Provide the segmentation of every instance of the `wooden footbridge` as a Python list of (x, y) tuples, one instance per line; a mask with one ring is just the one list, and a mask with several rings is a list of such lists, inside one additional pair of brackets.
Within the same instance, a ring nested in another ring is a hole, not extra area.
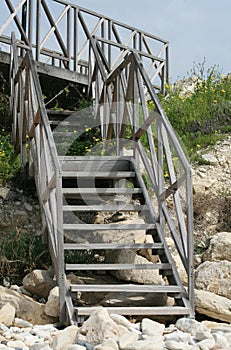
[[(192, 183), (190, 166), (174, 131), (160, 103), (158, 92), (163, 94), (168, 76), (168, 42), (155, 36), (63, 0), (1, 0), (0, 41), (0, 65), (10, 65), (12, 133), (12, 139), (16, 149), (21, 155), (22, 168), (29, 167), (29, 176), (34, 176), (41, 207), (44, 232), (50, 251), (60, 292), (60, 322), (74, 324), (92, 312), (96, 305), (78, 304), (77, 293), (90, 293), (95, 300), (94, 293), (127, 293), (131, 295), (151, 295), (155, 301), (161, 293), (168, 297), (166, 304), (161, 305), (153, 301), (148, 307), (139, 301), (135, 306), (108, 304), (107, 311), (127, 315), (179, 315), (194, 317), (193, 300), (193, 250)], [(92, 106), (80, 111), (69, 108), (62, 110), (49, 109), (44, 101), (43, 87), (49, 83), (51, 77), (76, 85), (81, 93), (77, 98), (87, 96), (92, 102)], [(97, 284), (68, 282), (67, 275), (98, 271), (107, 275), (109, 271), (156, 271), (162, 278), (160, 283), (144, 283), (119, 280), (117, 284), (103, 283)], [(146, 250), (159, 257), (157, 262), (138, 263), (131, 261), (116, 263), (108, 260), (81, 262), (77, 259), (82, 253), (112, 256), (117, 250), (138, 252)], [(83, 136), (87, 139), (86, 129), (97, 132), (96, 142), (84, 156), (69, 150)], [(110, 214), (121, 214), (135, 213), (142, 221), (94, 222), (87, 220), (93, 212), (102, 218)], [(137, 232), (144, 232), (144, 238), (141, 242), (134, 239)], [(177, 267), (173, 257), (173, 253), (178, 255)], [(183, 281), (179, 269), (185, 274)]]

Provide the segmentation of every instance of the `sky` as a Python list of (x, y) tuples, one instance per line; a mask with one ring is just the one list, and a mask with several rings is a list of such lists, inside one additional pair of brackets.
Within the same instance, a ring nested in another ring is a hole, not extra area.
[(201, 63), (205, 60), (205, 70), (215, 65), (220, 72), (224, 74), (231, 72), (231, 0), (138, 0), (71, 0), (70, 2), (95, 11), (102, 14), (158, 36), (169, 41), (170, 47), (170, 81), (174, 82), (187, 76), (191, 69)]

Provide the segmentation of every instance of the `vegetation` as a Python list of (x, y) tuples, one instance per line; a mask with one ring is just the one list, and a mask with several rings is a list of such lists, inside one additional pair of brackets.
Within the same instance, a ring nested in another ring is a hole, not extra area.
[[(195, 155), (200, 148), (215, 144), (224, 132), (231, 132), (231, 127), (230, 123), (231, 117), (231, 75), (224, 76), (218, 71), (216, 65), (205, 71), (205, 61), (195, 67), (190, 73), (189, 77), (181, 82), (178, 82), (175, 86), (167, 85), (167, 97), (161, 96), (161, 101), (164, 109), (171, 123), (177, 132), (192, 161), (198, 159)], [(191, 83), (192, 91), (185, 87)]]
[(51, 264), (50, 256), (47, 245), (43, 244), (40, 236), (31, 235), (31, 232), (17, 232), (17, 228), (15, 232), (11, 232), (1, 236), (0, 243), (1, 258), (0, 259), (0, 279), (7, 278), (11, 280), (11, 283), (16, 283), (20, 281), (23, 276), (31, 271), (36, 268), (40, 268), (44, 269), (48, 268)]

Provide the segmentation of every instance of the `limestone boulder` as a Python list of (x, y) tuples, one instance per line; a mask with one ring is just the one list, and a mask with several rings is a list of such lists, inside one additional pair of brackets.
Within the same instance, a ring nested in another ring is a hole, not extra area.
[[(104, 230), (99, 230), (89, 233), (85, 231), (83, 232), (79, 231), (77, 235), (76, 232), (71, 233), (71, 231), (67, 233), (69, 239), (78, 243), (135, 243), (144, 243), (146, 234), (145, 230), (126, 230), (126, 231), (122, 228), (124, 224), (137, 224), (137, 225), (145, 223), (143, 219), (137, 218), (133, 218), (135, 219), (131, 219), (120, 221), (119, 223), (121, 226), (121, 230), (109, 230), (106, 235)], [(113, 223), (118, 225), (118, 222)]]
[(195, 276), (195, 285), (196, 289), (207, 291), (229, 299), (231, 299), (231, 262), (224, 260), (216, 262), (207, 261), (203, 263), (196, 269)]
[(203, 260), (216, 261), (226, 260), (231, 262), (231, 232), (219, 232), (212, 237), (210, 241), (209, 246), (205, 253), (203, 255)]
[(75, 341), (77, 334), (78, 330), (79, 330), (77, 326), (69, 326), (64, 329), (59, 331), (57, 335), (55, 337), (52, 344), (52, 349), (55, 350), (62, 350), (67, 346), (75, 343)]
[(106, 339), (112, 338), (117, 341), (121, 335), (120, 326), (118, 325), (111, 319), (107, 310), (101, 307), (96, 309), (80, 328), (77, 336), (76, 343), (87, 343), (91, 344), (95, 346), (100, 344)]
[(227, 298), (223, 297), (207, 291), (199, 290), (195, 290), (195, 306), (196, 312), (201, 313), (199, 314), (205, 315), (212, 318), (226, 322), (231, 322), (231, 300)]
[[(121, 280), (134, 282), (142, 284), (164, 284), (163, 278), (159, 275), (158, 270), (147, 269), (143, 269), (139, 270), (132, 269), (130, 270), (124, 270), (114, 271), (110, 272), (118, 279)], [(121, 264), (126, 264), (124, 263), (131, 264), (153, 264), (145, 258), (136, 254), (133, 250), (115, 250), (106, 256), (106, 262), (110, 263)]]
[(16, 311), (14, 306), (9, 303), (4, 304), (0, 310), (0, 322), (6, 325), (7, 326), (11, 326), (14, 322), (15, 317), (15, 313)]
[(55, 323), (57, 320), (57, 318), (51, 317), (45, 314), (45, 305), (39, 303), (35, 301), (31, 298), (23, 294), (21, 294), (16, 291), (0, 286), (0, 308), (1, 308), (8, 303), (15, 308), (15, 316), (29, 322), (29, 323), (41, 325), (46, 324)]
[(53, 277), (50, 272), (51, 271), (45, 270), (40, 270), (36, 269), (38, 270), (34, 270), (28, 274), (23, 278), (23, 285), (25, 289), (26, 289), (33, 294), (34, 294), (40, 297), (48, 298), (50, 292), (56, 285), (56, 281), (54, 281)]
[(54, 317), (59, 317), (59, 307), (60, 303), (59, 302), (59, 287), (57, 286), (51, 290), (46, 304), (45, 305), (45, 311), (46, 315)]

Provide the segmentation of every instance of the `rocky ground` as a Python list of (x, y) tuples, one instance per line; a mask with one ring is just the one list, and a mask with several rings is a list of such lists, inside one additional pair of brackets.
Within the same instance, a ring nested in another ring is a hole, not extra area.
[[(0, 330), (0, 349), (44, 350), (55, 349), (82, 349), (109, 350), (170, 349), (214, 350), (231, 348), (231, 313), (231, 164), (231, 135), (212, 148), (199, 151), (207, 164), (193, 167), (194, 217), (195, 247), (195, 305), (198, 315), (203, 315), (204, 319), (212, 317), (221, 323), (213, 323), (206, 321), (199, 323), (195, 321), (184, 319), (185, 325), (180, 320), (174, 325), (166, 327), (149, 320), (134, 324), (116, 316), (109, 316), (104, 309), (100, 309), (87, 324), (83, 325), (80, 329), (76, 327), (69, 327), (64, 330), (59, 330), (56, 324), (58, 320), (58, 290), (53, 279), (52, 269), (47, 270), (48, 266), (43, 266), (45, 270), (37, 270), (26, 276), (23, 281), (16, 283), (12, 278), (11, 267), (12, 262), (5, 260), (1, 255), (1, 262), (0, 273), (3, 278), (0, 288)], [(13, 230), (18, 235), (25, 233), (36, 237), (41, 235), (40, 210), (36, 196), (27, 196), (14, 186), (0, 187), (0, 231), (1, 237), (5, 237)], [(96, 333), (101, 334), (101, 339), (88, 339), (87, 335), (96, 332), (94, 325), (99, 323), (100, 327)], [(178, 268), (184, 282), (184, 272)], [(110, 336), (106, 335), (105, 331), (109, 330)], [(113, 338), (106, 342), (105, 337)], [(30, 285), (34, 285), (34, 289), (30, 289)], [(159, 329), (158, 334), (153, 330)], [(6, 315), (10, 316), (6, 322)], [(93, 322), (93, 327), (88, 325)], [(5, 271), (9, 271), (8, 277)], [(87, 331), (84, 327), (90, 327)], [(118, 332), (114, 333), (115, 328)]]

